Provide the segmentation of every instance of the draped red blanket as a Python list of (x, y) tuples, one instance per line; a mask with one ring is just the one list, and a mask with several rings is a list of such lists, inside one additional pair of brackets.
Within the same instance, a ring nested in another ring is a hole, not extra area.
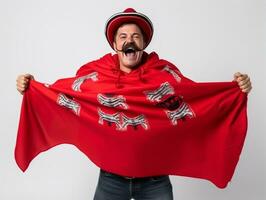
[(34, 157), (54, 146), (65, 143), (74, 145), (99, 167), (107, 171), (126, 176), (140, 177), (158, 175), (179, 175), (207, 179), (214, 183), (217, 187), (224, 188), (231, 179), (238, 161), (244, 142), (247, 129), (247, 117), (246, 113), (247, 95), (241, 92), (236, 82), (196, 83), (184, 77), (174, 65), (164, 60), (160, 60), (155, 52), (145, 56), (146, 62), (128, 74), (123, 73), (117, 68), (118, 64), (117, 55), (108, 54), (98, 60), (89, 63), (80, 68), (75, 77), (58, 80), (54, 84), (50, 85), (32, 81), (23, 98), (15, 154), (16, 161), (21, 170), (25, 171)]

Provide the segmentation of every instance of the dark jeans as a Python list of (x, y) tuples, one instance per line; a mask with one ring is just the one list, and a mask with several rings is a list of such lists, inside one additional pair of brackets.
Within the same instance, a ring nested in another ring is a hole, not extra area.
[(100, 173), (96, 190), (94, 197), (94, 200), (128, 200), (132, 199), (137, 200), (173, 200), (172, 185), (168, 175), (160, 176), (149, 177), (137, 178), (128, 178), (114, 174), (101, 170), (100, 169)]

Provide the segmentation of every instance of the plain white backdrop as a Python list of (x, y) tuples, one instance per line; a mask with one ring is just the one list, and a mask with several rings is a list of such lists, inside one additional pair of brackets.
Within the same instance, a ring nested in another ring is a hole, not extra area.
[(148, 0), (111, 0), (107, 1), (73, 0), (22, 0), (0, 0), (0, 62), (1, 72), (0, 85), (1, 89), (0, 142), (0, 200), (89, 200), (93, 199), (98, 177), (99, 169), (84, 155), (71, 145), (61, 145), (39, 155), (31, 164), (26, 172), (22, 173), (15, 163), (14, 152), (22, 96), (16, 90), (16, 78), (19, 74), (28, 72), (33, 74), (38, 81), (51, 83), (60, 78), (73, 76), (78, 68), (83, 64), (112, 51), (105, 39), (104, 32), (104, 26), (106, 21), (111, 15), (128, 7), (132, 7), (150, 17), (154, 24), (155, 31), (153, 40), (147, 50), (148, 52), (155, 51), (163, 58), (175, 63), (183, 74), (195, 81), (201, 82), (218, 81), (231, 81), (235, 72), (239, 71), (250, 74), (253, 85), (253, 90), (249, 96), (248, 108), (249, 124), (248, 133), (241, 156), (232, 180), (226, 189), (218, 189), (211, 182), (192, 178), (171, 176), (175, 199), (196, 200), (262, 200), (266, 199), (266, 144), (265, 117), (266, 107), (265, 82), (266, 52), (266, 1), (260, 0), (166, 0), (162, 1)]

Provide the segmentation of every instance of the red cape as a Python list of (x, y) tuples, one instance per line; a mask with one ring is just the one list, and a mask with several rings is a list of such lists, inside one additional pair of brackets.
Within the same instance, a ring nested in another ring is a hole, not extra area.
[(245, 139), (247, 128), (247, 116), (246, 112), (247, 96), (241, 92), (236, 82), (196, 83), (184, 77), (174, 65), (164, 60), (159, 59), (156, 53), (145, 54), (145, 62), (127, 75), (118, 69), (117, 55), (108, 54), (98, 60), (89, 63), (80, 68), (75, 77), (58, 80), (54, 84), (50, 85), (32, 81), (23, 98), (15, 152), (15, 159), (21, 170), (25, 171), (34, 157), (54, 146), (65, 143), (74, 145), (99, 167), (107, 171), (126, 176), (138, 177), (160, 175), (179, 175), (207, 179), (214, 183), (217, 187), (224, 188), (231, 179), (238, 161)]

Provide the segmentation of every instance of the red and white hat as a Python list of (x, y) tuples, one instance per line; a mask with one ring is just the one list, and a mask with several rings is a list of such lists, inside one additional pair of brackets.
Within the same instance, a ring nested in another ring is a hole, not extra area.
[(105, 28), (105, 34), (109, 44), (113, 49), (114, 35), (116, 31), (122, 24), (127, 23), (134, 23), (138, 25), (141, 29), (144, 35), (145, 40), (146, 44), (145, 48), (147, 47), (151, 40), (153, 35), (153, 26), (151, 20), (145, 15), (141, 13), (137, 12), (132, 8), (128, 8), (122, 12), (117, 13), (113, 15), (107, 20)]

